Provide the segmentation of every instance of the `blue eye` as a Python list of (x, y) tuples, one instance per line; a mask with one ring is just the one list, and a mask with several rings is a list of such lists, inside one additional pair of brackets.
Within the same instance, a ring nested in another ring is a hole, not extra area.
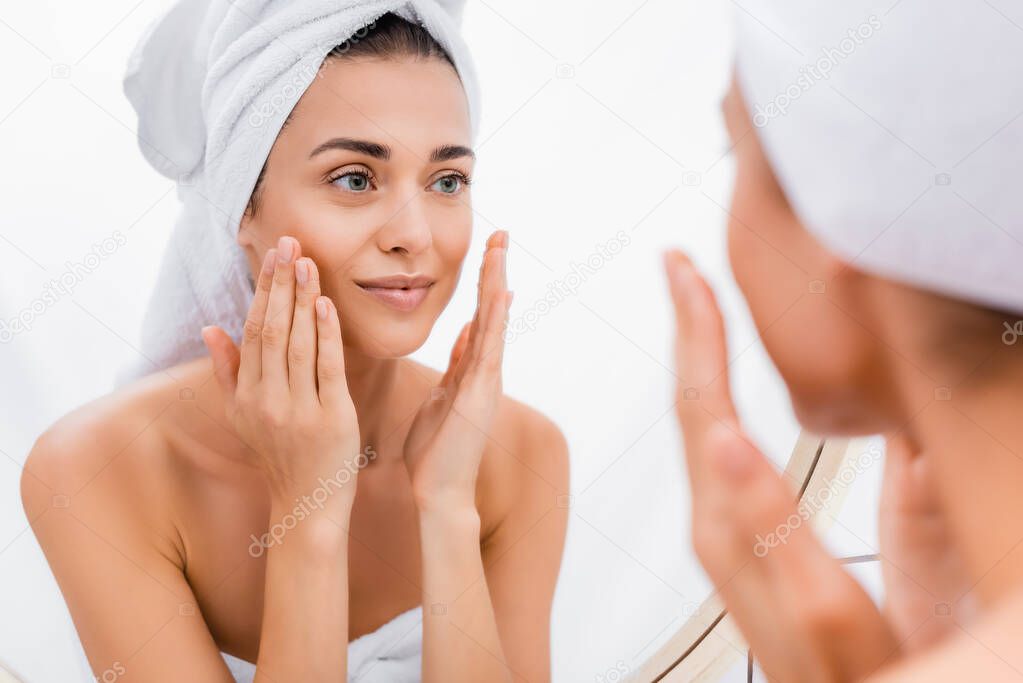
[(361, 193), (371, 189), (372, 185), (370, 176), (366, 173), (359, 171), (350, 171), (334, 178), (331, 182), (342, 189), (350, 192)]
[(469, 184), (467, 178), (458, 174), (452, 174), (438, 179), (431, 185), (431, 189), (446, 194), (455, 194), (462, 190), (464, 186)]

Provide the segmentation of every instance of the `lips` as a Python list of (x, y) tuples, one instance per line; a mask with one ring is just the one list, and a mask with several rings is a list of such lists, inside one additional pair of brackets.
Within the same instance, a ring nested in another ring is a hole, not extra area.
[(435, 281), (431, 278), (421, 275), (397, 275), (367, 280), (356, 280), (355, 284), (378, 301), (400, 312), (410, 312), (416, 309), (425, 299)]

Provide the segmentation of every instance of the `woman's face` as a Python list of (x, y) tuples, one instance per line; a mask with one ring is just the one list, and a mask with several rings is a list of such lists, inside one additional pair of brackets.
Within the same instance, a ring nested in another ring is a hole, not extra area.
[(795, 413), (804, 427), (821, 434), (861, 434), (885, 431), (898, 410), (885, 375), (885, 361), (878, 338), (870, 330), (879, 281), (847, 266), (818, 243), (797, 219), (775, 177), (761, 147), (739, 87), (734, 81), (721, 106), (735, 153), (737, 171), (728, 226), (728, 248), (732, 269), (766, 348), (789, 388)]
[(468, 108), (461, 83), (454, 69), (441, 59), (385, 59), (329, 59), (297, 104), (270, 153), (255, 211), (243, 218), (237, 240), (246, 250), (253, 273), (257, 272), (264, 254), (284, 234), (298, 239), (303, 255), (313, 259), (319, 270), (322, 293), (337, 303), (345, 344), (373, 357), (396, 357), (410, 354), (426, 340), (431, 328), (453, 293), (471, 238), (472, 215), (468, 183), (473, 169)]

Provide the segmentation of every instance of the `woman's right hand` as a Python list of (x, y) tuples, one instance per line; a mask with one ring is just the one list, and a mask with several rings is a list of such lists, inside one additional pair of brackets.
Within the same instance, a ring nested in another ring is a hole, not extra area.
[(682, 428), (692, 501), (692, 537), (697, 556), (770, 681), (860, 681), (901, 655), (900, 643), (889, 624), (860, 585), (826, 551), (799, 508), (792, 487), (744, 434), (730, 392), (724, 323), (713, 292), (687, 256), (678, 251), (668, 255), (666, 265), (676, 316), (677, 415)]
[(217, 380), (225, 396), (227, 416), (264, 471), (273, 502), (290, 508), (294, 500), (323, 487), (337, 504), (350, 506), (354, 498), (360, 441), (357, 419), (346, 379), (338, 313), (330, 298), (320, 295), (319, 273), (312, 259), (301, 257), (298, 240), (284, 235), (276, 247), (267, 250), (245, 324), (240, 351), (221, 327), (208, 326), (201, 333), (214, 363)]

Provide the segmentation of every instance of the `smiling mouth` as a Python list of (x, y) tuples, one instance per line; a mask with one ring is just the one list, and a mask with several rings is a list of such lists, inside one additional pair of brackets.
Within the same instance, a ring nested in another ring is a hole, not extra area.
[(428, 295), (435, 281), (425, 276), (393, 276), (389, 277), (355, 282), (358, 287), (378, 301), (395, 310), (402, 312), (410, 312), (418, 308)]

